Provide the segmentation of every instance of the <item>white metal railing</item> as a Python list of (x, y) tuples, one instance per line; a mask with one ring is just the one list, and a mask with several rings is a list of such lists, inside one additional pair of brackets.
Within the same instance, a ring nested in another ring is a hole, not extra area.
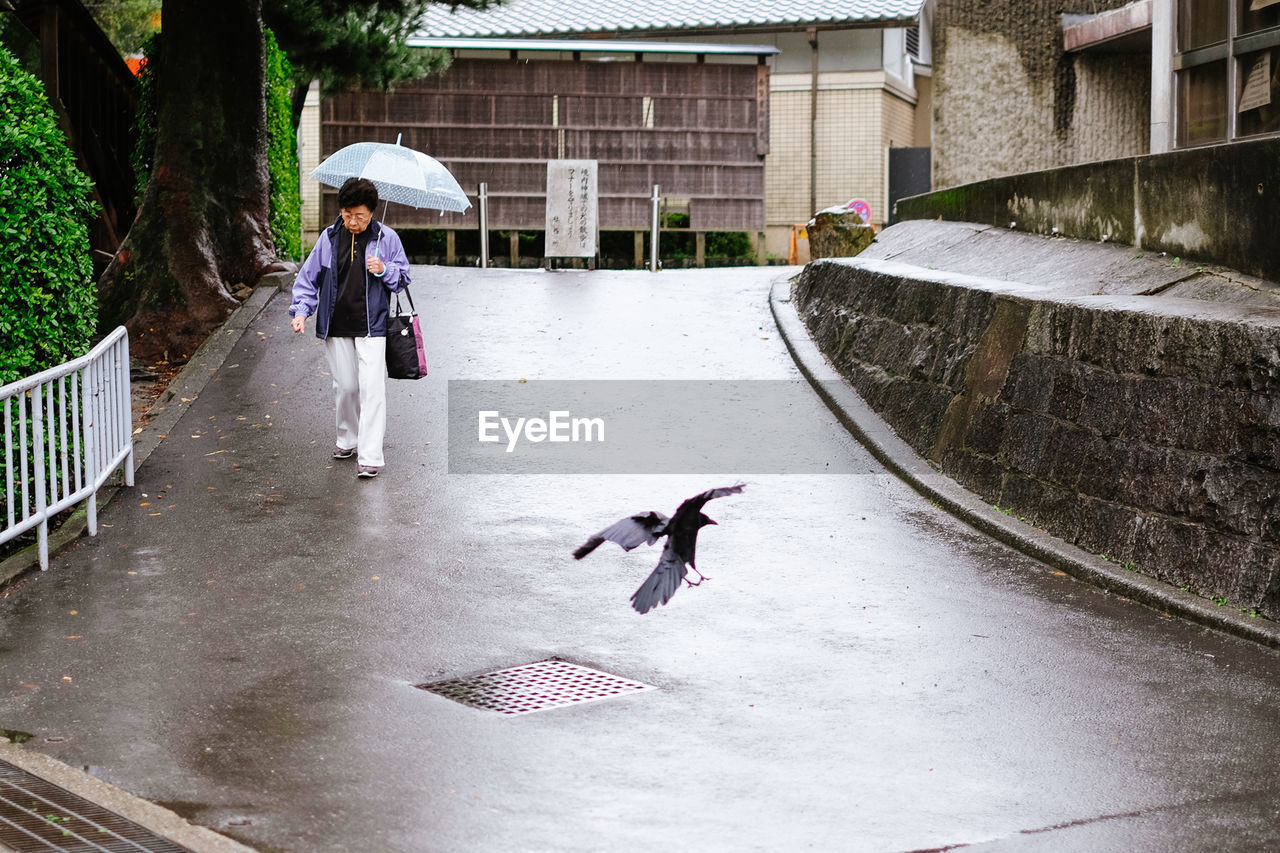
[(89, 535), (97, 535), (97, 491), (122, 464), (126, 486), (134, 484), (128, 341), (126, 329), (119, 327), (82, 357), (0, 388), (4, 438), (4, 453), (0, 479), (7, 511), (0, 532), (0, 543), (6, 542), (35, 527), (37, 532), (41, 570), (48, 569), (48, 520), (58, 513), (87, 499)]

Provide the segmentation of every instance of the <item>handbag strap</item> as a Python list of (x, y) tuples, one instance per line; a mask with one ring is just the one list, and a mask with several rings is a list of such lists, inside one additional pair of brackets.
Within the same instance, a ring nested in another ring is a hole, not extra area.
[(395, 316), (401, 316), (400, 294), (403, 293), (408, 300), (411, 310), (411, 315), (416, 315), (416, 309), (413, 303), (411, 294), (407, 286), (401, 290), (396, 292), (396, 301)]

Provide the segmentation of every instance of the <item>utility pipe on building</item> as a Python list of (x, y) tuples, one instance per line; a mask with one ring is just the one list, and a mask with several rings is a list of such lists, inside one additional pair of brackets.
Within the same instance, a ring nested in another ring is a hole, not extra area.
[(810, 145), (810, 194), (808, 216), (814, 215), (817, 210), (817, 127), (819, 63), (818, 34), (816, 28), (808, 28), (807, 33), (809, 43), (811, 47), (810, 125), (809, 141)]

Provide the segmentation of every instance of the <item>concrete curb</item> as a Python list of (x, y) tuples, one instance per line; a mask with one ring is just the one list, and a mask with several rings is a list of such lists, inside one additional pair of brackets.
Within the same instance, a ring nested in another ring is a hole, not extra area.
[[(279, 290), (272, 286), (259, 286), (253, 293), (200, 347), (169, 385), (161, 397), (147, 412), (154, 416), (141, 433), (134, 437), (134, 471), (138, 470), (172, 428), (223, 363), (250, 324)], [(49, 534), (49, 554), (51, 560), (85, 534), (88, 524), (87, 508), (82, 504), (69, 519)], [(33, 545), (0, 562), (0, 587), (39, 566), (38, 546)], [(121, 486), (107, 485), (99, 493), (99, 507), (105, 507)]]
[(1110, 562), (1000, 512), (929, 465), (877, 415), (828, 362), (809, 335), (791, 298), (791, 278), (779, 278), (772, 285), (769, 298), (771, 311), (786, 346), (803, 375), (844, 426), (884, 466), (938, 506), (987, 535), (1072, 576), (1166, 613), (1274, 648), (1280, 648), (1280, 625), (1264, 619), (1249, 617), (1230, 607), (1219, 607), (1209, 601), (1140, 573), (1123, 570)]

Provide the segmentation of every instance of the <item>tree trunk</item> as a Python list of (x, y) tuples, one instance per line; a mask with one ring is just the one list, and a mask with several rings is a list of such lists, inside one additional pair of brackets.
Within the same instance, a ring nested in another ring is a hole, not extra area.
[(231, 294), (237, 284), (254, 284), (276, 261), (269, 225), (269, 195), (265, 101), (265, 49), (260, 0), (221, 0), (214, 2), (167, 0), (163, 5), (163, 56), (157, 79), (156, 143), (153, 172), (135, 222), (99, 283), (100, 315), (104, 329), (123, 322), (130, 329), (132, 350), (143, 359), (169, 355), (174, 361), (189, 356), (239, 303)]

